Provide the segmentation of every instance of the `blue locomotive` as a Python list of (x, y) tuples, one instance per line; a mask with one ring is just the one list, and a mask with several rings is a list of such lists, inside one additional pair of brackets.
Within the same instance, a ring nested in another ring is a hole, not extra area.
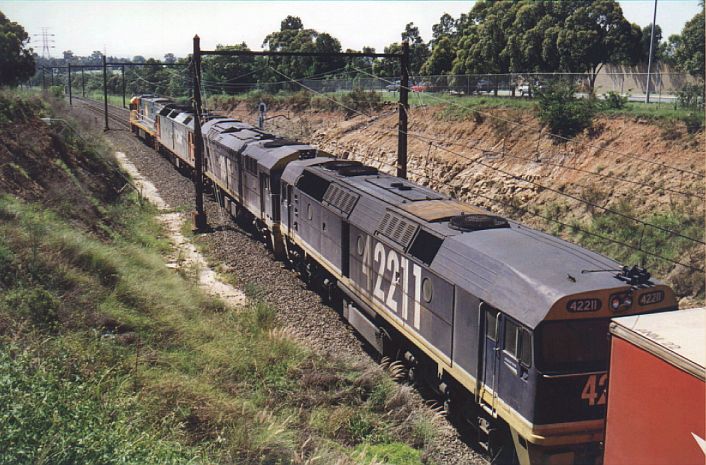
[[(550, 464), (599, 463), (604, 430), (609, 342), (607, 338), (610, 317), (677, 309), (673, 291), (640, 268), (629, 269), (601, 255), (378, 170), (355, 161), (338, 159), (309, 145), (280, 138), (242, 122), (224, 117), (209, 117), (202, 127), (205, 150), (204, 177), (226, 210), (255, 224), (276, 255), (296, 268), (304, 279), (341, 308), (342, 315), (377, 352), (405, 364), (410, 379), (427, 384), (439, 394), (449, 415), (473, 432), (494, 463)], [(131, 123), (134, 132), (167, 155), (178, 166), (193, 167), (193, 112), (151, 95), (132, 99)]]

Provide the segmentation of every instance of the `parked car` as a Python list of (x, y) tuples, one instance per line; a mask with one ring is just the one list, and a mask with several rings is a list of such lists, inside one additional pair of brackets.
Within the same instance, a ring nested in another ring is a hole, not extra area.
[(400, 90), (400, 80), (397, 80), (393, 83), (391, 83), (386, 86), (385, 87), (386, 90), (392, 92), (396, 92)]
[(413, 92), (427, 92), (431, 90), (433, 85), (429, 82), (423, 81), (419, 83), (412, 85), (411, 89), (412, 89)]
[(533, 82), (531, 85), (528, 81), (516, 87), (516, 93), (523, 97), (526, 96), (531, 96), (535, 94), (538, 90), (540, 91), (544, 89), (544, 85), (538, 81)]
[(478, 93), (485, 92), (490, 92), (492, 91), (494, 87), (492, 81), (485, 79), (481, 79), (476, 82), (473, 90)]

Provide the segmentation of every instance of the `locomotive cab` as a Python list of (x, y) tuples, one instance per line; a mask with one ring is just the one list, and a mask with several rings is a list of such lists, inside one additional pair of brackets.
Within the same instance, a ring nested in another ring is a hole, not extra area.
[[(606, 290), (587, 295), (572, 295), (559, 300), (552, 308), (546, 318), (531, 330), (506, 317), (499, 327), (503, 329), (500, 368), (497, 381), (506, 385), (500, 388), (504, 399), (517, 402), (511, 407), (531, 421), (532, 427), (527, 436), (512, 428), (516, 451), (521, 463), (596, 463), (601, 455), (600, 443), (603, 439), (606, 410), (610, 345), (608, 337), (611, 318), (617, 315), (638, 314), (674, 310), (677, 306), (670, 288), (660, 284), (644, 282), (640, 284)], [(531, 405), (526, 405), (527, 397), (531, 397)]]

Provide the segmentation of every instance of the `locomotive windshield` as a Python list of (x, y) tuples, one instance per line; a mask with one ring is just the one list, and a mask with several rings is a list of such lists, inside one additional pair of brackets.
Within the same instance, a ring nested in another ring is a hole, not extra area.
[(608, 328), (610, 319), (585, 319), (583, 320), (545, 321), (539, 326), (537, 334), (537, 365), (541, 372), (577, 372), (607, 370), (609, 352)]

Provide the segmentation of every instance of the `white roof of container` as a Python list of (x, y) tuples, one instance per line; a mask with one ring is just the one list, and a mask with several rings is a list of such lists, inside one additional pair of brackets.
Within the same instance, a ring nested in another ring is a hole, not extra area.
[(626, 340), (702, 380), (706, 380), (706, 308), (695, 308), (670, 312), (636, 315), (614, 318), (609, 331), (614, 335)]

